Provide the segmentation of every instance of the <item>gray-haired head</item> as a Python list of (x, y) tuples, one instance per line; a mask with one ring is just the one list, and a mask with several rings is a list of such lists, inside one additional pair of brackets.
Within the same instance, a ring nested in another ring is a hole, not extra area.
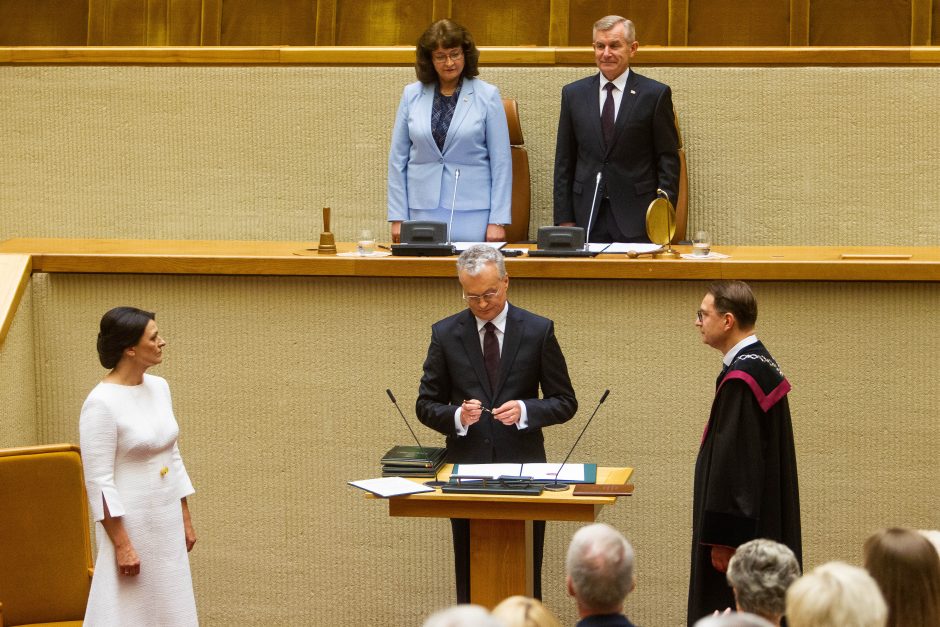
[(594, 25), (592, 36), (595, 37), (597, 32), (604, 32), (610, 30), (619, 24), (623, 24), (625, 37), (627, 43), (633, 43), (636, 39), (636, 35), (635, 26), (633, 22), (621, 16), (615, 15), (608, 15), (597, 20)]
[(457, 261), (457, 270), (458, 274), (465, 273), (471, 275), (478, 275), (486, 266), (486, 264), (491, 263), (495, 265), (500, 279), (506, 276), (506, 270), (503, 255), (493, 247), (481, 244), (477, 244), (470, 247), (460, 254)]
[(463, 604), (454, 606), (435, 612), (423, 623), (423, 627), (503, 627), (502, 623), (491, 615), (486, 609), (478, 605)]
[(726, 576), (729, 584), (734, 588), (738, 605), (741, 610), (762, 616), (774, 621), (784, 614), (787, 588), (800, 576), (799, 564), (792, 550), (780, 543), (766, 539), (756, 539), (745, 543), (738, 547), (729, 564)]
[(624, 600), (633, 587), (634, 551), (630, 543), (620, 532), (603, 523), (595, 523), (581, 528), (574, 535), (568, 549), (566, 560), (566, 569), (574, 595), (581, 606), (596, 612), (619, 612)]
[(774, 623), (772, 623), (758, 615), (745, 612), (733, 612), (728, 614), (715, 616), (710, 616), (700, 619), (695, 623), (694, 627), (774, 627)]

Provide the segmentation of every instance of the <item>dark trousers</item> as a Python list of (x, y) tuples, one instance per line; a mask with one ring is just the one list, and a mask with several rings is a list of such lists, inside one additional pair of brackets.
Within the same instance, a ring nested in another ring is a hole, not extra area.
[[(458, 604), (470, 603), (470, 530), (469, 519), (450, 519), (452, 528), (454, 552), (457, 600)], [(545, 521), (533, 521), (533, 594), (535, 598), (541, 600), (541, 569), (542, 565), (545, 529)]]
[(599, 203), (592, 222), (590, 234), (590, 242), (595, 243), (600, 243), (621, 242), (625, 243), (632, 242), (650, 242), (646, 234), (638, 236), (627, 236), (622, 233), (614, 218), (609, 199), (604, 197)]

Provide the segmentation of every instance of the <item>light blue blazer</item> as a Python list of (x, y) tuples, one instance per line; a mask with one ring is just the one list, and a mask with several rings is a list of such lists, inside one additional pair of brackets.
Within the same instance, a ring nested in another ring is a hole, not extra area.
[(394, 126), (388, 164), (388, 221), (409, 220), (409, 209), (450, 209), (454, 191), (455, 169), (460, 171), (454, 211), (490, 210), (488, 223), (507, 224), (511, 222), (511, 200), (512, 168), (507, 120), (498, 88), (481, 80), (464, 78), (459, 99), (442, 150), (438, 149), (431, 132), (431, 117), (436, 84), (413, 83), (406, 86), (402, 95)]

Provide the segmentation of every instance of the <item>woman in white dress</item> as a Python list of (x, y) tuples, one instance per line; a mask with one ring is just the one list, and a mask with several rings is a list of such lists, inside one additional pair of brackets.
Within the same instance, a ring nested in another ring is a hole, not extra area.
[(87, 492), (96, 527), (98, 554), (85, 617), (85, 625), (137, 625), (185, 626), (198, 625), (188, 555), (196, 540), (186, 499), (194, 491), (177, 447), (178, 425), (175, 419), (168, 385), (163, 378), (146, 374), (148, 368), (161, 362), (165, 342), (159, 334), (153, 313), (130, 307), (118, 307), (102, 316), (97, 344), (100, 361), (110, 371), (90, 393), (82, 408), (80, 420), (80, 442)]

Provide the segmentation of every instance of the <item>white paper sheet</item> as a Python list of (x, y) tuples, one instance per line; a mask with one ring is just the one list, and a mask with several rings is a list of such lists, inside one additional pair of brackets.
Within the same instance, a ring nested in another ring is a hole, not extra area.
[(348, 484), (370, 492), (384, 498), (401, 495), (412, 494), (427, 492), (433, 492), (434, 488), (428, 487), (401, 477), (385, 477), (381, 478), (353, 481), (348, 482)]
[(462, 463), (458, 465), (457, 472), (452, 474), (453, 477), (478, 476), (485, 476), (494, 478), (502, 476), (519, 477), (522, 465), (518, 463), (506, 463), (500, 464), (496, 463), (486, 464), (466, 464)]
[[(494, 477), (529, 477), (535, 480), (548, 481), (555, 480), (560, 464), (556, 463), (494, 464), (466, 464), (460, 463), (456, 473), (452, 473), (451, 477), (479, 476)], [(570, 464), (565, 464), (558, 479), (570, 481), (585, 481), (584, 464)]]

